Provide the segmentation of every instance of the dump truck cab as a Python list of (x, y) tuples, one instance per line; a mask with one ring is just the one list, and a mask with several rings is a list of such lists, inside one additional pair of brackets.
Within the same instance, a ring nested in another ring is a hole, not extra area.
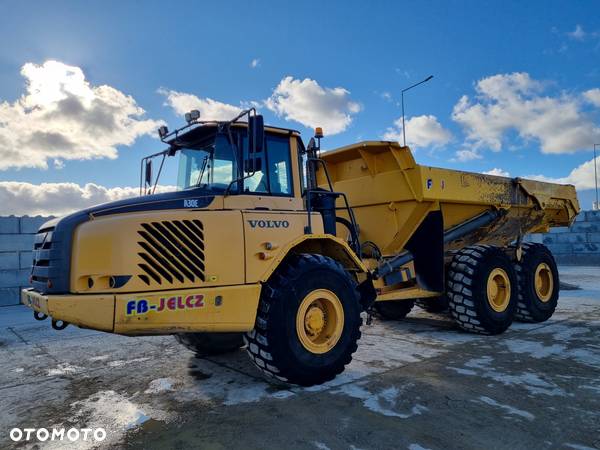
[[(459, 325), (468, 331), (492, 334), (504, 331), (515, 318), (540, 322), (552, 316), (558, 297), (558, 275), (552, 255), (544, 248), (522, 243), (524, 233), (570, 224), (579, 210), (574, 187), (418, 166), (409, 149), (394, 142), (367, 141), (320, 154), (321, 129), (305, 146), (296, 130), (265, 126), (253, 108), (226, 122), (200, 121), (196, 110), (186, 114), (186, 125), (172, 132), (161, 126), (158, 133), (166, 149), (143, 159), (140, 170), (140, 196), (89, 208), (43, 224), (36, 236), (30, 288), (23, 291), (22, 302), (31, 308), (39, 321), (51, 316), (53, 328), (62, 329), (68, 324), (125, 335), (174, 334), (179, 341), (197, 353), (216, 353), (238, 349), (244, 344), (253, 362), (268, 377), (307, 386), (333, 379), (349, 363), (360, 336), (361, 313), (377, 311), (383, 318), (402, 319), (415, 304), (449, 310)], [(174, 157), (178, 157), (177, 188), (160, 186), (162, 170)]]

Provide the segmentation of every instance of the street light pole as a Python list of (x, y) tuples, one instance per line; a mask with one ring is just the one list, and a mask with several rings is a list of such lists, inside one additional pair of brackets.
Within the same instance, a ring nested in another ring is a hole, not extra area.
[(594, 144), (594, 173), (595, 183), (596, 209), (600, 209), (600, 205), (598, 195), (598, 184), (597, 167), (596, 146), (600, 147), (600, 144)]
[(434, 75), (430, 75), (425, 79), (406, 88), (401, 91), (401, 95), (402, 115), (403, 139), (403, 146), (406, 147), (405, 125), (404, 101), (404, 92), (405, 92), (411, 89), (432, 79)]

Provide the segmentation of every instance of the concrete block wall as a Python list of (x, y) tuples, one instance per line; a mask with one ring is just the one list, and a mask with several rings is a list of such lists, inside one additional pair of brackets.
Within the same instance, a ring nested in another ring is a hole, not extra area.
[(0, 306), (8, 306), (18, 304), (20, 300), (20, 289), (29, 285), (28, 279), (33, 258), (32, 250), (35, 234), (41, 225), (52, 218), (39, 216), (33, 217), (26, 216), (22, 217), (8, 216), (10, 217), (0, 217)]
[(571, 227), (562, 227), (552, 228), (549, 233), (543, 234), (532, 234), (526, 237), (526, 241), (542, 243), (546, 245), (552, 252), (558, 264), (567, 265), (581, 265), (600, 266), (600, 211), (595, 210), (593, 211), (583, 211), (579, 214)]

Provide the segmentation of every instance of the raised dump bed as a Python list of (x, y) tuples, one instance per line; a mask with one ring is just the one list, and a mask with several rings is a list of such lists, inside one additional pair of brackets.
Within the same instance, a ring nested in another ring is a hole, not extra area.
[[(541, 244), (522, 244), (522, 238), (526, 233), (547, 231), (550, 227), (570, 225), (580, 210), (574, 186), (503, 177), (417, 165), (409, 149), (394, 142), (363, 142), (321, 154), (328, 168), (329, 182), (323, 169), (316, 172), (319, 186), (344, 194), (353, 212), (357, 225), (362, 258), (372, 269), (373, 284), (377, 293), (376, 308), (383, 317), (393, 319), (404, 318), (415, 303), (433, 313), (449, 309), (456, 322), (465, 330), (494, 334), (504, 331), (515, 318), (527, 321), (545, 321), (554, 313), (558, 299), (558, 272), (552, 254)], [(349, 218), (340, 195), (336, 208), (338, 216)], [(338, 220), (336, 232), (340, 236), (349, 235), (343, 220)]]

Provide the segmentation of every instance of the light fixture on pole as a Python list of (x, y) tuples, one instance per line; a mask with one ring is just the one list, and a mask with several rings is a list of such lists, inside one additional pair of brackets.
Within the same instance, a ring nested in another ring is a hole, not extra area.
[(407, 147), (406, 146), (405, 125), (404, 100), (404, 92), (405, 92), (411, 89), (432, 79), (434, 75), (430, 75), (425, 79), (406, 88), (401, 91), (402, 116), (403, 141), (403, 146)]
[(600, 144), (594, 144), (594, 169), (595, 189), (595, 199), (596, 197), (595, 208), (596, 210), (600, 209), (600, 206), (598, 194), (598, 183), (597, 168), (597, 164), (596, 147), (600, 147)]

